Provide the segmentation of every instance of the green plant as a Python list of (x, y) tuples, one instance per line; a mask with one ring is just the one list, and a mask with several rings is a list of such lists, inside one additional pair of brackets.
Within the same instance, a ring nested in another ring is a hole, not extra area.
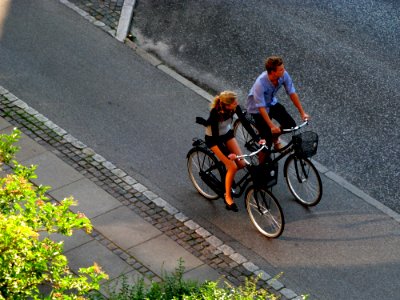
[[(99, 289), (99, 282), (108, 277), (97, 264), (87, 268), (81, 268), (76, 275), (69, 270), (67, 258), (63, 254), (63, 242), (53, 242), (48, 236), (52, 233), (71, 235), (75, 229), (84, 229), (89, 232), (92, 228), (90, 220), (81, 213), (73, 213), (69, 208), (77, 203), (72, 197), (64, 199), (59, 203), (50, 201), (44, 194), (50, 188), (42, 186), (37, 187), (28, 180), (36, 177), (34, 166), (25, 167), (13, 161), (13, 172), (0, 179), (0, 299), (84, 299), (90, 291)], [(0, 162), (9, 163), (18, 148), (12, 145), (20, 138), (20, 132), (16, 128), (10, 136), (0, 135)], [(43, 294), (39, 287), (48, 287), (49, 293)], [(45, 233), (45, 237), (41, 237), (41, 233)]]
[[(108, 299), (113, 300), (168, 300), (172, 299), (189, 300), (213, 300), (217, 299), (236, 300), (256, 300), (267, 299), (274, 300), (279, 298), (265, 289), (257, 289), (258, 277), (248, 277), (243, 285), (235, 287), (227, 282), (221, 285), (220, 281), (208, 281), (201, 283), (183, 279), (184, 269), (183, 261), (180, 259), (178, 262), (178, 266), (173, 273), (163, 273), (161, 282), (152, 282), (147, 288), (142, 277), (133, 285), (129, 285), (124, 277), (122, 280), (122, 288), (118, 291), (115, 289), (109, 293)], [(98, 295), (92, 299), (105, 299)]]
[(178, 261), (178, 265), (174, 272), (170, 274), (163, 272), (161, 285), (161, 289), (163, 292), (163, 299), (171, 299), (173, 298), (182, 299), (182, 296), (199, 291), (199, 286), (198, 282), (183, 279), (183, 275), (185, 270), (184, 263), (183, 259), (181, 257)]
[[(185, 271), (183, 259), (179, 259), (177, 268), (171, 273), (163, 272), (161, 278), (161, 282), (152, 282), (150, 286), (146, 286), (143, 277), (139, 278), (133, 285), (128, 285), (126, 277), (122, 277), (121, 289), (117, 290), (116, 286), (107, 286), (108, 299), (113, 300), (141, 300), (145, 299), (152, 300), (159, 300), (182, 299), (184, 295), (199, 291), (199, 285), (197, 282), (183, 279), (184, 269)], [(92, 296), (92, 299), (104, 299), (102, 296), (98, 294)]]
[(183, 299), (186, 300), (207, 300), (216, 299), (249, 300), (260, 300), (269, 299), (273, 300), (278, 299), (278, 297), (264, 289), (257, 289), (257, 284), (258, 278), (254, 277), (246, 278), (244, 285), (236, 287), (231, 286), (228, 282), (225, 283), (226, 287), (218, 287), (218, 282), (209, 281), (204, 283), (200, 288), (200, 292), (184, 296)]
[(13, 132), (9, 135), (5, 134), (1, 134), (0, 137), (0, 165), (4, 163), (9, 163), (12, 158), (13, 158), (15, 154), (19, 149), (19, 147), (14, 145), (20, 138), (21, 133), (18, 129), (14, 128)]

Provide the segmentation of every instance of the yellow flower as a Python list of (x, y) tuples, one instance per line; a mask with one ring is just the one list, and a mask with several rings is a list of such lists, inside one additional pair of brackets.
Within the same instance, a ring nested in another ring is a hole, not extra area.
[(84, 213), (78, 211), (77, 216), (78, 214), (78, 218), (85, 218), (86, 217)]
[(96, 274), (100, 274), (102, 271), (100, 266), (95, 262), (94, 263), (94, 267), (93, 265), (94, 271)]

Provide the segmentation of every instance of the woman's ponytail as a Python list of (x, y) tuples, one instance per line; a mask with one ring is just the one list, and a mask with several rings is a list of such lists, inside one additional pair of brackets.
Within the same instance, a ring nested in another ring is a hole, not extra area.
[(221, 103), (228, 104), (228, 105), (232, 103), (236, 100), (237, 100), (237, 94), (231, 91), (224, 91), (219, 94), (220, 95), (215, 96), (213, 100), (210, 105), (211, 110), (212, 109), (219, 106)]
[(216, 107), (218, 107), (218, 104), (219, 106), (221, 100), (220, 99), (220, 95), (217, 95), (217, 97), (216, 95), (210, 105), (211, 110), (212, 109)]

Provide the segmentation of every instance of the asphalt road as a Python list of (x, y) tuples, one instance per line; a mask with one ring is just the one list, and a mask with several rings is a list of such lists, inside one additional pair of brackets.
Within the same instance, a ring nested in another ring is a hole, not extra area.
[[(141, 46), (153, 52), (178, 71), (203, 86), (216, 91), (232, 89), (239, 93), (243, 102), (254, 80), (263, 69), (263, 61), (268, 55), (277, 54), (284, 56), (286, 68), (293, 78), (305, 109), (312, 117), (313, 128), (321, 135), (317, 160), (395, 211), (400, 212), (400, 194), (398, 190), (400, 179), (400, 129), (399, 103), (400, 91), (400, 2), (395, 0), (279, 1), (266, 0), (230, 1), (169, 1), (147, 0), (137, 2), (132, 30)], [(281, 102), (291, 109), (293, 115), (298, 116), (286, 95), (281, 95)]]
[(219, 237), (272, 275), (283, 272), (282, 282), (297, 293), (311, 293), (311, 299), (362, 299), (373, 298), (396, 299), (400, 285), (399, 281), (400, 259), (398, 253), (400, 242), (399, 224), (325, 177), (323, 177), (325, 193), (322, 202), (312, 210), (305, 210), (291, 200), (282, 180), (274, 190), (283, 207), (287, 223), (282, 239), (268, 240), (259, 235), (249, 222), (242, 202), (238, 200), (240, 213), (235, 214), (224, 210), (222, 201), (207, 202), (195, 192), (187, 177), (185, 156), (190, 147), (191, 137), (203, 135), (203, 129), (193, 123), (196, 115), (207, 115), (208, 104), (204, 99), (141, 59), (130, 49), (89, 23), (76, 13), (56, 1), (48, 0), (14, 0), (1, 21), (0, 52), (0, 84), (34, 108), (110, 161), (130, 174), (199, 224)]

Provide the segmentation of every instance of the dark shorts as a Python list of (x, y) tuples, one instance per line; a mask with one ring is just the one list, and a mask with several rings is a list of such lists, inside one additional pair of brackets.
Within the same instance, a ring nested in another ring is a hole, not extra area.
[[(269, 117), (275, 120), (279, 123), (281, 128), (291, 128), (297, 125), (288, 112), (286, 110), (284, 106), (278, 103), (270, 107), (269, 113)], [(272, 145), (272, 135), (271, 131), (269, 127), (263, 118), (260, 114), (251, 114), (255, 122), (255, 125), (261, 137), (267, 141), (267, 145), (270, 146)]]
[(210, 136), (206, 135), (205, 137), (205, 141), (206, 145), (210, 148), (216, 145), (217, 145), (221, 148), (223, 148), (227, 141), (231, 140), (230, 139), (234, 138), (234, 134), (233, 130), (229, 130), (226, 134), (215, 137), (216, 136)]

